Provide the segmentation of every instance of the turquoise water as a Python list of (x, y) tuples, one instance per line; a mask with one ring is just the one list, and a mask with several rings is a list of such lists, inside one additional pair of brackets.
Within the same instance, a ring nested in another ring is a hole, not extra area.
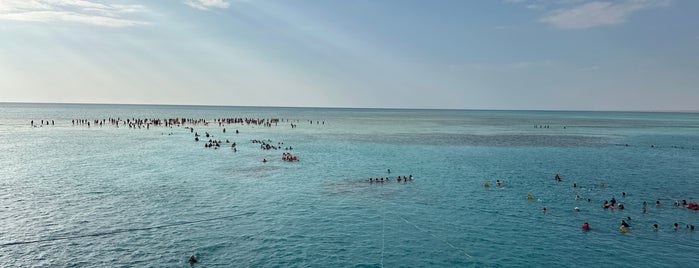
[[(189, 267), (188, 256), (198, 255), (201, 267), (548, 267), (697, 267), (694, 251), (699, 245), (699, 235), (685, 227), (699, 224), (699, 212), (673, 206), (674, 201), (699, 202), (699, 113), (674, 113), (411, 110), (110, 105), (0, 104), (0, 264), (10, 267)], [(204, 148), (206, 137), (197, 143), (187, 126), (129, 128), (125, 125), (72, 125), (72, 119), (177, 118), (207, 119), (211, 124), (193, 126), (195, 132), (225, 141), (220, 149)], [(219, 127), (214, 118), (280, 118), (282, 122), (271, 126), (232, 124)], [(251, 140), (270, 140), (273, 145), (292, 146), (298, 162), (280, 161), (282, 150), (263, 150)], [(603, 201), (614, 197), (627, 207), (623, 210), (602, 209)], [(629, 233), (619, 233), (619, 220), (631, 217)], [(365, 179), (392, 176), (390, 183), (368, 183)], [(32, 127), (29, 121), (54, 120), (54, 124)], [(397, 183), (394, 177), (413, 175), (414, 181)], [(588, 221), (593, 229), (584, 233), (579, 225)], [(226, 139), (237, 143), (237, 152), (232, 150)], [(495, 187), (496, 178), (505, 181), (504, 187)], [(642, 201), (648, 201), (647, 213), (642, 213)], [(562, 183), (554, 180), (555, 173), (563, 177)], [(671, 227), (676, 221), (682, 227), (676, 231)], [(656, 233), (651, 227), (655, 222), (661, 227)]]

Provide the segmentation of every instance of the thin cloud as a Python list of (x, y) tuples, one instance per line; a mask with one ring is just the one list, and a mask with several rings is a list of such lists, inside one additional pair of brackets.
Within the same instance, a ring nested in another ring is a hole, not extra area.
[(566, 29), (585, 29), (600, 26), (620, 24), (625, 22), (632, 14), (641, 10), (664, 6), (668, 4), (668, 0), (628, 0), (622, 3), (604, 2), (590, 2), (570, 8), (560, 8), (549, 12), (539, 21), (551, 24), (557, 28)]
[(229, 7), (230, 3), (226, 1), (222, 0), (186, 0), (184, 3), (189, 6), (196, 9), (205, 10), (210, 10), (210, 8), (216, 8), (225, 9)]
[(576, 4), (587, 1), (585, 0), (503, 0), (507, 4), (523, 5), (530, 9), (539, 9), (546, 10), (552, 6), (556, 6)]
[(129, 14), (146, 12), (146, 8), (141, 5), (106, 4), (93, 1), (83, 0), (2, 0), (0, 3), (0, 20), (22, 21), (29, 22), (69, 22), (108, 27), (128, 27), (148, 24), (146, 22), (134, 19), (128, 17)]

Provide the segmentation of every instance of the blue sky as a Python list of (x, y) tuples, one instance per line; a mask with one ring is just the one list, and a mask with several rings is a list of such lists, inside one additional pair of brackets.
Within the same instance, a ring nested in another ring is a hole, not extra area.
[(87, 0), (0, 0), (0, 102), (52, 102), (344, 107), (489, 109), (634, 110), (699, 110), (699, 0), (632, 0), (610, 1), (558, 0), (429, 1), (393, 0), (312, 1), (296, 0), (263, 1), (253, 0), (151, 0), (147, 1)]

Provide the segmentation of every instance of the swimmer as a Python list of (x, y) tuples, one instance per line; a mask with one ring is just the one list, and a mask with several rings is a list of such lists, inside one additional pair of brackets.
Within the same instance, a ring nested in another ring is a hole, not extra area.
[(632, 220), (630, 216), (627, 216), (627, 220), (631, 221)]
[(656, 206), (661, 206), (661, 204), (659, 200), (656, 201)]
[(500, 187), (502, 186), (502, 182), (500, 180), (496, 180), (496, 184), (499, 188)]
[(653, 224), (653, 227), (654, 231), (658, 231), (659, 229), (658, 224)]
[(188, 260), (189, 263), (198, 263), (199, 261), (198, 257), (197, 257), (194, 255), (192, 255)]
[(581, 197), (577, 194), (576, 193), (575, 200), (579, 200), (580, 198)]
[(674, 227), (673, 227), (676, 232), (679, 228), (679, 227), (678, 223), (674, 223)]
[(579, 207), (575, 207), (574, 209), (576, 212), (580, 212), (580, 211)]
[(689, 229), (691, 230), (689, 231), (694, 231), (694, 225), (690, 225)]
[(645, 200), (643, 203), (643, 208), (646, 208), (647, 204), (647, 203)]
[(622, 197), (625, 197), (626, 195), (626, 193), (624, 192), (622, 192)]
[(603, 205), (603, 209), (604, 208), (606, 209), (611, 207), (611, 206), (608, 201), (605, 200)]
[(266, 158), (264, 158), (262, 162), (265, 163), (267, 162)]
[(623, 225), (621, 225), (620, 228), (620, 232), (623, 233), (627, 233), (627, 228)]
[(391, 170), (389, 169), (387, 170), (390, 175), (391, 171)]
[(530, 194), (528, 194), (527, 196), (527, 200), (528, 198), (529, 200), (533, 199), (533, 196)]
[(575, 182), (573, 185), (573, 188), (577, 188), (577, 184)]
[(590, 230), (590, 228), (588, 222), (584, 222), (582, 226), (582, 229), (586, 231)]
[(631, 226), (623, 220), (621, 220), (621, 226), (627, 227), (627, 228)]
[(543, 212), (545, 215), (548, 211), (546, 207), (543, 208)]

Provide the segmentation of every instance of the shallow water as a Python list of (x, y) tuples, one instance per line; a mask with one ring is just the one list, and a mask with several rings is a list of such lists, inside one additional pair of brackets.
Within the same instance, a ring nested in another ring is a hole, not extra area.
[[(194, 266), (411, 267), (439, 266), (694, 267), (696, 257), (688, 253), (699, 246), (697, 234), (684, 228), (688, 224), (699, 225), (699, 213), (671, 205), (675, 200), (699, 201), (699, 115), (690, 113), (651, 113), (407, 110), (230, 107), (92, 105), (0, 104), (0, 212), (0, 262), (8, 266), (109, 266), (122, 267), (145, 266), (188, 267), (187, 257), (197, 254), (202, 262)], [(71, 119), (104, 119), (111, 118), (203, 118), (209, 120), (225, 117), (280, 118), (299, 125), (292, 129), (286, 121), (275, 126), (228, 125), (226, 134), (217, 124), (194, 126), (196, 132), (239, 143), (237, 153), (224, 143), (222, 149), (207, 149), (184, 127), (137, 129), (71, 125)], [(253, 139), (293, 146), (299, 162), (279, 161), (282, 151), (262, 151)], [(600, 204), (613, 197), (626, 206), (625, 210), (603, 210)], [(631, 216), (631, 230), (625, 234), (618, 233), (619, 220)], [(366, 178), (386, 177), (390, 167), (392, 182), (369, 184)], [(415, 181), (397, 183), (394, 177), (414, 175)], [(42, 120), (56, 120), (53, 126), (30, 127)], [(593, 231), (582, 232), (579, 225), (589, 221)], [(506, 181), (503, 188), (494, 187), (496, 178)], [(564, 179), (559, 184), (553, 178), (558, 172)], [(661, 231), (653, 232), (652, 223), (659, 223)], [(642, 213), (643, 200), (649, 203), (646, 214)], [(678, 232), (671, 229), (676, 221), (682, 226)], [(493, 186), (484, 189), (485, 180)]]

